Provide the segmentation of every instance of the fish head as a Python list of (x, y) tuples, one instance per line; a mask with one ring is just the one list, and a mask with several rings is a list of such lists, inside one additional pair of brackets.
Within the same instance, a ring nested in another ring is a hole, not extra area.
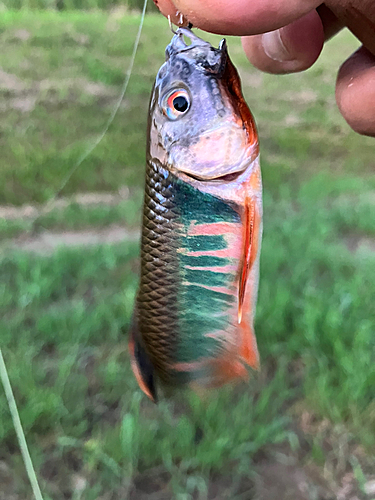
[[(213, 180), (220, 179), (243, 172), (251, 161), (258, 155), (258, 140), (254, 120), (242, 95), (239, 76), (229, 57), (224, 39), (217, 48), (195, 35), (189, 28), (179, 28), (166, 50), (166, 61), (160, 69), (157, 75), (150, 104), (148, 144), (148, 152), (151, 159), (159, 161), (170, 170), (178, 175), (182, 173), (198, 180)], [(190, 44), (185, 43), (185, 38), (190, 40)]]

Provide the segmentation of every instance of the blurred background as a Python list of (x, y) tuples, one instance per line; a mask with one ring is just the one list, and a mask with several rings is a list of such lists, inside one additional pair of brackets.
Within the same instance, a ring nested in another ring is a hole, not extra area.
[[(350, 130), (336, 108), (334, 96), (335, 75), (339, 64), (355, 50), (359, 43), (346, 31), (328, 43), (317, 65), (303, 74), (276, 77), (259, 73), (246, 61), (238, 39), (229, 38), (229, 51), (242, 77), (244, 93), (259, 126), (264, 187), (264, 234), (256, 330), (262, 362), (262, 371), (245, 384), (214, 391), (203, 400), (187, 391), (179, 394), (176, 401), (162, 400), (157, 407), (141, 394), (130, 370), (127, 346), (127, 331), (137, 285), (139, 242), (148, 103), (153, 80), (164, 59), (164, 50), (171, 37), (168, 23), (150, 4), (128, 90), (117, 115), (101, 143), (75, 171), (56, 200), (48, 203), (61, 188), (69, 170), (101, 133), (119, 97), (138, 28), (142, 1), (84, 0), (3, 0), (0, 4), (0, 343), (45, 499), (234, 500), (373, 500), (375, 496), (375, 175), (374, 139), (360, 137)], [(5, 398), (0, 388), (0, 499), (17, 500), (32, 498)], [(202, 35), (217, 45), (219, 37)]]

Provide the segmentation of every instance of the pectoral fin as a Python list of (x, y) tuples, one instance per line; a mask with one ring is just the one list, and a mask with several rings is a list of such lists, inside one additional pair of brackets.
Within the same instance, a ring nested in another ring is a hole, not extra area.
[(241, 333), (241, 345), (240, 354), (243, 360), (250, 366), (255, 369), (259, 369), (259, 356), (257, 348), (256, 338), (252, 326), (249, 322), (247, 315), (243, 318), (243, 311), (246, 291), (249, 298), (246, 299), (246, 304), (250, 304), (250, 308), (254, 302), (251, 298), (254, 286), (252, 282), (248, 283), (249, 279), (249, 274), (257, 258), (261, 220), (256, 201), (256, 199), (251, 198), (247, 198), (245, 202), (244, 233), (243, 261), (239, 284), (238, 309), (238, 322)]
[(244, 232), (245, 230), (244, 238), (243, 261), (242, 270), (239, 283), (238, 310), (238, 323), (241, 324), (242, 318), (243, 307), (249, 272), (256, 259), (258, 251), (260, 222), (261, 223), (260, 217), (255, 200), (251, 198), (247, 198), (245, 203)]

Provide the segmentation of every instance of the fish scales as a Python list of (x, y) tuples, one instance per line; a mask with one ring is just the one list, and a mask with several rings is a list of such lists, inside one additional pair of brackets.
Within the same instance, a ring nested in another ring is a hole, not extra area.
[[(237, 378), (245, 378), (247, 374), (245, 366), (258, 367), (258, 354), (252, 327), (257, 291), (262, 208), (257, 134), (251, 114), (242, 96), (238, 75), (229, 58), (224, 40), (217, 50), (187, 29), (178, 29), (166, 51), (167, 61), (158, 72), (150, 104), (143, 223), (142, 228), (140, 281), (130, 338), (132, 366), (140, 386), (151, 399), (156, 400), (156, 381), (161, 381), (164, 385), (177, 386), (194, 383), (207, 387), (217, 386)], [(191, 45), (184, 43), (183, 36), (191, 38)]]
[(179, 284), (177, 280), (178, 275), (176, 225), (178, 215), (176, 211), (168, 173), (163, 168), (147, 162), (141, 248), (141, 275), (139, 291), (137, 301), (138, 321), (139, 329), (144, 335), (144, 342), (149, 344), (148, 350), (153, 363), (160, 371), (160, 376), (164, 379), (168, 379), (168, 374), (165, 367), (175, 351), (176, 338), (177, 332), (178, 311), (175, 299)]

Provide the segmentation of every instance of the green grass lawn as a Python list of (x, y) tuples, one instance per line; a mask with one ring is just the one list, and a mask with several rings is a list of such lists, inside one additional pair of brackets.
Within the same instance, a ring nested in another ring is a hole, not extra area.
[[(43, 255), (16, 248), (20, 239), (36, 237), (45, 231), (100, 230), (115, 223), (132, 230), (139, 226), (145, 152), (147, 111), (151, 86), (171, 33), (163, 17), (150, 15), (147, 19), (127, 96), (103, 141), (73, 175), (62, 194), (66, 196), (93, 191), (118, 193), (127, 188), (127, 195), (110, 204), (80, 204), (73, 200), (40, 216), (36, 225), (27, 216), (0, 219), (0, 341), (39, 479), (46, 499), (189, 499), (335, 500), (346, 483), (349, 496), (373, 500), (366, 492), (375, 467), (375, 307), (375, 177), (374, 140), (353, 134), (340, 116), (334, 102), (335, 73), (340, 62), (356, 48), (357, 43), (348, 33), (329, 43), (316, 67), (303, 74), (278, 77), (260, 74), (247, 63), (238, 40), (229, 39), (229, 49), (243, 79), (244, 92), (259, 125), (264, 185), (264, 235), (256, 329), (263, 370), (248, 383), (215, 391), (202, 400), (187, 391), (154, 407), (140, 392), (130, 370), (126, 334), (131, 315), (138, 274), (138, 244), (132, 240), (74, 248), (63, 247)], [(129, 60), (140, 17), (100, 13), (3, 11), (0, 16), (0, 205), (45, 204), (55, 193), (76, 161), (102, 130), (117, 100)], [(32, 499), (6, 402), (0, 394), (0, 484), (4, 484), (4, 498)], [(303, 477), (305, 490), (298, 490), (294, 476)], [(286, 487), (282, 480), (286, 475), (292, 482)]]

